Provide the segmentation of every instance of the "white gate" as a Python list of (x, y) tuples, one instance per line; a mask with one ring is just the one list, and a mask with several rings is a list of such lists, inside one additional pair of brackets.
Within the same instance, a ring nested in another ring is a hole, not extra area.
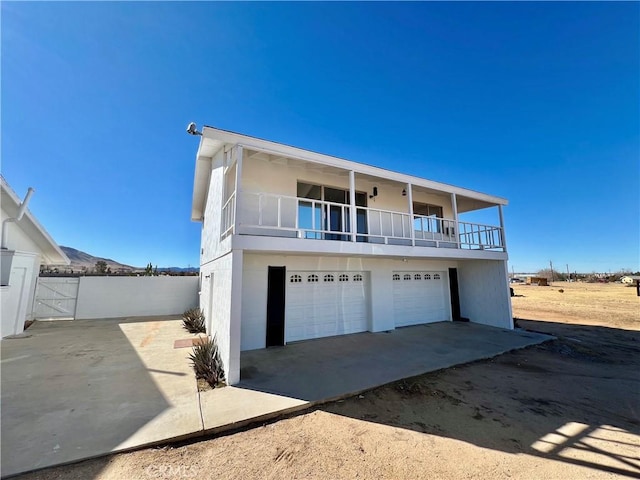
[(79, 278), (49, 277), (39, 277), (37, 284), (33, 315), (35, 319), (74, 319), (77, 300), (79, 282)]

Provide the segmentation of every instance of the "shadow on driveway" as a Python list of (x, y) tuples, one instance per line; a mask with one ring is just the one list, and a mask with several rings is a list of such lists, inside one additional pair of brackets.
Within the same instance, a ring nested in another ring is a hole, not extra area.
[(173, 340), (190, 336), (180, 329), (180, 320), (154, 319), (135, 319), (37, 322), (26, 332), (30, 337), (2, 340), (1, 356), (2, 376), (1, 380), (2, 476), (69, 462), (185, 434), (202, 429), (196, 387), (187, 359), (189, 349), (173, 350)]

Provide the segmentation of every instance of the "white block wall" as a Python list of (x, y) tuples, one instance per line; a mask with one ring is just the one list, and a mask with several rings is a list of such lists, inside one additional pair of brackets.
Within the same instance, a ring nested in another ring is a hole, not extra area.
[(173, 277), (81, 277), (79, 285), (75, 319), (92, 319), (179, 314), (198, 305), (199, 278), (195, 276)]
[(501, 328), (512, 329), (513, 325), (510, 294), (508, 281), (506, 261), (473, 260), (459, 261), (458, 274), (461, 309), (461, 316), (469, 318), (472, 322)]

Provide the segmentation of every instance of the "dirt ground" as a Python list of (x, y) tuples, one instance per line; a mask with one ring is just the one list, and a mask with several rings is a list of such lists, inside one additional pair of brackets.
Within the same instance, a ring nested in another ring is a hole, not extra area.
[(345, 400), (331, 403), (280, 420), (216, 438), (101, 458), (63, 467), (53, 468), (19, 477), (25, 480), (69, 478), (76, 479), (224, 478), (229, 479), (350, 479), (354, 478), (413, 479), (435, 478), (448, 479), (544, 479), (640, 478), (640, 301), (634, 289), (617, 284), (580, 284), (555, 283), (549, 287), (515, 286), (514, 313), (520, 327), (555, 335), (557, 340), (485, 360), (428, 374), (387, 385)]

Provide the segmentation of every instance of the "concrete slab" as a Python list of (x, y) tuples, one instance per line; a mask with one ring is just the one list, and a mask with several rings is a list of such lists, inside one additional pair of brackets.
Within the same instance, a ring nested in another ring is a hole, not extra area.
[(125, 450), (228, 429), (271, 418), (321, 402), (345, 396), (392, 381), (461, 363), (497, 355), (503, 352), (544, 341), (551, 337), (524, 332), (512, 332), (471, 324), (446, 323), (406, 328), (387, 333), (366, 333), (291, 344), (286, 347), (242, 353), (242, 377), (240, 385), (198, 393), (188, 357), (191, 348), (174, 348), (174, 341), (187, 337), (178, 319), (147, 318), (51, 322), (38, 322), (28, 330), (30, 337), (3, 341), (1, 345), (1, 411), (2, 433), (1, 476), (6, 476)]
[(274, 394), (230, 386), (224, 388), (201, 392), (201, 403), (202, 413), (205, 429), (210, 433), (241, 427), (247, 424), (268, 419), (294, 411), (309, 407), (309, 402)]
[(29, 338), (2, 341), (1, 418), (2, 438), (1, 471), (2, 476), (69, 462), (191, 434), (202, 430), (197, 388), (188, 359), (189, 349), (173, 349), (174, 339), (186, 337), (179, 320), (157, 319), (137, 319), (36, 322), (29, 330)]
[(468, 362), (492, 357), (511, 350), (543, 342), (551, 338), (545, 335), (517, 330), (511, 331), (471, 323), (443, 322), (402, 328), (382, 333), (364, 333), (299, 342), (282, 347), (242, 352), (241, 357), (241, 381), (238, 387), (285, 396), (310, 402), (316, 402), (339, 398), (394, 381)]

